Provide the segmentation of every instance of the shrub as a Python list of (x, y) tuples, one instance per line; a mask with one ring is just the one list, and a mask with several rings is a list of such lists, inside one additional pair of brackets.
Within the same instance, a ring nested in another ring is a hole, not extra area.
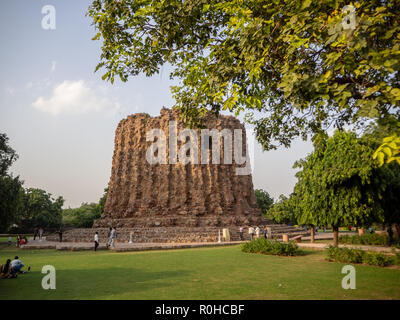
[(262, 238), (258, 238), (258, 239), (242, 244), (241, 249), (243, 252), (252, 253), (260, 253), (269, 255), (292, 256), (297, 255), (301, 253), (296, 243), (291, 241), (287, 243), (283, 243), (275, 240), (270, 240)]
[(341, 248), (333, 246), (329, 246), (328, 250), (327, 251), (327, 258), (329, 261), (333, 261), (349, 263), (362, 263), (363, 259), (362, 260), (363, 251), (358, 249)]
[(370, 245), (380, 245), (389, 246), (390, 243), (389, 236), (385, 235), (371, 234), (364, 234), (360, 236), (357, 235), (353, 236), (344, 235), (346, 236), (340, 236), (339, 239), (339, 243), (348, 244)]
[(327, 254), (327, 260), (332, 261), (347, 263), (361, 263), (371, 265), (380, 266), (382, 267), (395, 264), (400, 264), (400, 254), (397, 252), (395, 256), (391, 256), (375, 252), (368, 252), (358, 249), (342, 248), (331, 246), (328, 247)]

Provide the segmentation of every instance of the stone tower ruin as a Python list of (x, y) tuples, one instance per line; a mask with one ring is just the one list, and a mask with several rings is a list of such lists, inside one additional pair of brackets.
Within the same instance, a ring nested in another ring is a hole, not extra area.
[[(109, 188), (104, 213), (100, 219), (96, 220), (93, 227), (98, 228), (113, 226), (120, 228), (187, 227), (218, 227), (218, 228), (265, 224), (255, 198), (251, 174), (238, 174), (238, 169), (246, 167), (246, 163), (238, 164), (236, 158), (232, 156), (232, 164), (227, 164), (224, 160), (229, 158), (229, 153), (240, 152), (243, 158), (246, 153), (246, 139), (244, 125), (233, 116), (216, 116), (209, 114), (204, 118), (204, 126), (215, 133), (232, 132), (232, 141), (224, 136), (207, 136), (199, 129), (195, 130), (197, 139), (182, 140), (180, 134), (186, 128), (179, 120), (179, 111), (162, 108), (160, 116), (154, 117), (141, 113), (129, 116), (121, 121), (116, 129), (115, 144)], [(184, 163), (172, 160), (176, 151), (178, 160), (183, 151), (187, 157), (197, 156), (198, 162)], [(184, 149), (189, 140), (198, 146), (198, 153)], [(148, 136), (153, 131), (162, 132), (165, 140), (159, 137), (149, 141)], [(243, 133), (242, 142), (239, 149), (234, 134), (235, 130)], [(163, 159), (158, 163), (149, 163), (148, 158), (149, 154)], [(207, 152), (209, 156), (209, 163), (203, 164), (201, 156)], [(172, 130), (176, 130), (176, 141), (172, 141)], [(162, 148), (154, 150), (153, 146), (157, 141)], [(220, 158), (220, 165), (211, 162), (216, 158)]]

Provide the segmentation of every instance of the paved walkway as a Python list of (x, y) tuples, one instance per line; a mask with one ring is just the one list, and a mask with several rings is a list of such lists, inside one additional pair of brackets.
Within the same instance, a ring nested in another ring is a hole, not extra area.
[[(110, 250), (118, 252), (136, 251), (159, 250), (179, 249), (205, 247), (215, 247), (236, 245), (244, 242), (241, 241), (233, 241), (231, 242), (209, 242), (187, 243), (120, 243), (116, 242), (115, 247)], [(64, 243), (42, 240), (44, 241), (34, 240), (30, 239), (29, 243), (21, 248), (26, 250), (45, 249), (68, 250), (74, 251), (93, 250), (94, 248), (94, 243), (80, 242), (62, 242)], [(373, 251), (387, 253), (393, 253), (393, 248), (388, 247), (374, 246), (340, 244), (339, 247), (346, 247), (354, 249), (359, 249), (367, 251)], [(299, 248), (303, 248), (319, 250), (325, 250), (331, 243), (298, 243)], [(333, 233), (318, 233), (314, 236), (316, 240), (329, 240), (333, 239)], [(107, 250), (105, 243), (101, 243), (98, 248), (98, 250)], [(303, 237), (304, 240), (310, 240), (310, 237)], [(400, 252), (400, 249), (394, 249), (395, 252)], [(350, 234), (349, 232), (340, 234)]]
[[(316, 232), (314, 238), (317, 240), (333, 240), (333, 232)], [(339, 236), (343, 236), (346, 235), (351, 236), (358, 235), (358, 233), (356, 232), (339, 232)], [(310, 240), (311, 238), (311, 236), (306, 236), (301, 238), (303, 239), (301, 240)]]
[[(234, 241), (230, 242), (210, 242), (188, 243), (117, 243), (115, 244), (115, 248), (111, 248), (112, 251), (120, 252), (131, 251), (163, 250), (174, 249), (192, 248), (205, 247), (214, 247), (236, 245), (242, 243), (239, 241)], [(80, 242), (62, 242), (64, 243), (57, 242), (32, 240), (26, 245), (21, 248), (26, 250), (45, 249), (70, 250), (72, 251), (94, 250), (94, 243)], [(103, 250), (107, 249), (105, 244), (101, 243), (98, 248), (98, 250)]]

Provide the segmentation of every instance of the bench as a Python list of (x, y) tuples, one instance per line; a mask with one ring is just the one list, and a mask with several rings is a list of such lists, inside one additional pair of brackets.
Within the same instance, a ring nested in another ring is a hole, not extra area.
[(300, 235), (293, 237), (291, 240), (295, 241), (297, 243), (301, 243), (302, 236)]

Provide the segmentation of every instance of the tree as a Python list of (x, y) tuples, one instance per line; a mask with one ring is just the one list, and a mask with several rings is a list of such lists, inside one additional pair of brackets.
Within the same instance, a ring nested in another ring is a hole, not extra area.
[(99, 200), (99, 211), (101, 215), (104, 211), (104, 207), (106, 202), (108, 191), (108, 187), (104, 189), (104, 191), (103, 195)]
[(99, 204), (95, 203), (82, 203), (80, 207), (72, 209), (72, 208), (67, 209), (63, 210), (62, 217), (63, 215), (63, 223), (66, 225), (70, 225), (74, 227), (81, 228), (91, 228), (95, 219), (99, 219), (101, 216), (101, 208)]
[(260, 207), (262, 214), (264, 214), (265, 215), (272, 205), (274, 201), (267, 192), (261, 189), (257, 189), (255, 190), (255, 194), (257, 201), (259, 207)]
[(32, 230), (35, 227), (42, 227), (48, 229), (55, 229), (61, 227), (62, 223), (62, 207), (64, 203), (64, 199), (61, 197), (54, 199), (51, 194), (43, 190), (35, 188), (29, 188), (24, 191), (22, 202), (22, 206), (18, 220), (19, 230), (24, 231)]
[(11, 166), (18, 158), (18, 156), (14, 150), (8, 145), (9, 139), (6, 134), (2, 133), (0, 133), (0, 176), (2, 176), (6, 175), (8, 170)]
[(165, 63), (173, 67), (170, 77), (181, 80), (172, 90), (183, 120), (189, 125), (201, 125), (201, 117), (209, 110), (217, 114), (222, 110), (228, 110), (237, 114), (246, 112), (246, 118), (255, 125), (256, 138), (267, 151), (280, 145), (289, 146), (294, 138), (300, 136), (304, 139), (317, 133), (324, 132), (331, 126), (341, 128), (348, 124), (363, 128), (368, 118), (383, 118), (391, 114), (399, 116), (400, 94), (400, 7), (397, 0), (360, 0), (350, 7), (348, 0), (304, 0), (277, 0), (271, 1), (249, 0), (214, 1), (198, 0), (175, 1), (94, 0), (87, 12), (97, 31), (94, 40), (102, 39), (102, 53), (96, 69), (105, 68), (103, 79), (113, 82), (116, 76), (123, 81), (140, 73), (150, 76), (158, 72)]
[(394, 183), (400, 172), (387, 168), (379, 168), (376, 162), (371, 158), (377, 144), (367, 136), (359, 138), (353, 132), (336, 131), (332, 138), (319, 136), (314, 142), (315, 150), (303, 160), (298, 161), (294, 166), (302, 169), (296, 174), (298, 181), (294, 189), (295, 199), (295, 213), (299, 223), (322, 226), (332, 226), (334, 231), (334, 245), (338, 244), (338, 230), (340, 226), (352, 225), (361, 227), (370, 225), (374, 222), (384, 222), (388, 217), (388, 208), (400, 205), (399, 200), (393, 193), (400, 190), (398, 181)]
[(0, 175), (0, 232), (7, 232), (12, 224), (16, 222), (18, 213), (20, 209), (21, 205), (22, 198), (23, 192), (22, 183), (19, 179), (19, 177), (15, 177), (8, 175)]
[(0, 132), (0, 231), (5, 233), (16, 220), (17, 213), (21, 204), (22, 186), (23, 182), (18, 177), (14, 177), (7, 172), (11, 166), (18, 158), (18, 156), (15, 151), (9, 145), (9, 139), (6, 134)]
[(267, 213), (267, 217), (273, 221), (277, 223), (282, 223), (286, 224), (291, 223), (295, 223), (296, 219), (294, 215), (294, 210), (292, 206), (292, 197), (288, 198), (284, 195), (280, 195), (278, 201), (274, 203), (268, 211)]

